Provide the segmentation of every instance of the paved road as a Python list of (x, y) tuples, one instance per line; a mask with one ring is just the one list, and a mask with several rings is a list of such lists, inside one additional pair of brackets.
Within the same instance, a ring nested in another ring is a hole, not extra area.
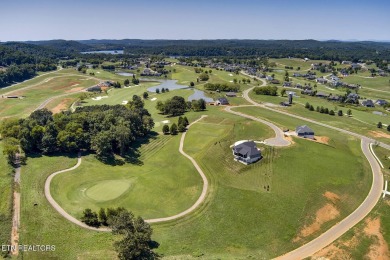
[[(376, 142), (374, 139), (350, 131), (335, 127), (306, 118), (267, 107), (256, 102), (251, 99), (248, 94), (253, 88), (244, 91), (243, 96), (246, 100), (255, 106), (270, 110), (274, 112), (279, 113), (306, 121), (344, 133), (357, 137), (361, 139), (361, 148), (371, 167), (373, 178), (371, 188), (366, 198), (358, 208), (348, 216), (321, 235), (308, 243), (300, 247), (277, 258), (278, 259), (302, 259), (311, 256), (334, 241), (367, 216), (374, 207), (380, 198), (383, 186), (383, 176), (379, 165), (372, 153), (370, 151), (370, 144)], [(389, 145), (379, 142), (379, 145), (387, 149), (390, 149)], [(265, 80), (259, 79), (263, 81), (263, 85), (265, 85)]]
[(283, 260), (286, 259), (302, 259), (311, 256), (337, 239), (362, 220), (369, 214), (374, 207), (381, 196), (383, 184), (383, 176), (379, 165), (370, 151), (369, 146), (370, 140), (366, 139), (362, 139), (361, 146), (363, 152), (370, 164), (373, 175), (373, 181), (369, 192), (366, 198), (358, 208), (348, 216), (321, 235), (308, 243), (288, 253), (275, 259)]
[[(19, 239), (20, 216), (20, 192), (16, 190), (13, 193), (13, 213), (12, 220), (11, 241), (11, 245), (16, 247), (16, 250), (12, 251), (11, 252), (12, 255), (18, 255), (19, 253), (18, 245)], [(16, 164), (15, 172), (14, 177), (14, 183), (19, 186), (20, 184), (21, 167), (20, 162), (18, 157)]]
[(41, 109), (42, 109), (48, 104), (52, 101), (58, 98), (67, 96), (83, 92), (86, 92), (86, 89), (83, 89), (81, 90), (69, 93), (67, 93), (51, 97), (47, 99), (38, 106), (34, 111)]
[[(184, 156), (189, 159), (197, 170), (201, 177), (203, 182), (203, 186), (201, 194), (197, 201), (188, 209), (182, 212), (172, 216), (168, 217), (152, 219), (145, 220), (146, 222), (151, 223), (156, 223), (169, 221), (177, 219), (182, 217), (190, 213), (196, 209), (204, 201), (206, 197), (209, 184), (207, 179), (205, 175), (202, 170), (194, 159), (183, 151), (183, 147), (185, 138), (187, 132), (184, 132), (181, 137), (179, 148), (179, 152)], [(74, 170), (80, 166), (82, 159), (79, 153), (78, 160), (76, 165), (70, 168), (53, 173), (46, 179), (45, 184), (44, 190), (45, 196), (50, 204), (64, 217), (71, 222), (81, 227), (91, 230), (98, 231), (103, 231), (105, 232), (112, 231), (108, 228), (96, 228), (89, 226), (67, 213), (54, 199), (51, 195), (50, 190), (50, 185), (53, 178), (58, 174)], [(207, 117), (203, 114), (199, 119), (191, 123), (188, 127), (189, 128), (194, 124), (205, 117)]]
[(74, 166), (70, 168), (63, 170), (58, 171), (49, 175), (45, 182), (44, 192), (45, 196), (50, 204), (64, 217), (68, 220), (75, 224), (76, 224), (84, 228), (96, 231), (110, 231), (110, 229), (104, 228), (97, 228), (89, 226), (75, 218), (66, 212), (54, 199), (51, 195), (50, 190), (50, 185), (53, 178), (57, 175), (66, 172), (71, 171), (79, 167), (81, 164), (82, 158), (81, 160), (81, 156), (79, 153), (77, 164)]
[[(266, 125), (270, 127), (275, 133), (275, 137), (273, 138), (266, 139), (265, 142), (266, 145), (275, 146), (287, 146), (291, 144), (290, 141), (286, 140), (284, 137), (284, 132), (278, 127), (272, 123), (253, 116), (247, 115), (246, 114), (231, 110), (233, 108), (226, 105), (225, 110), (226, 111), (235, 114), (239, 116), (248, 118), (252, 120), (257, 121)], [(246, 107), (244, 106), (238, 106), (241, 107)]]

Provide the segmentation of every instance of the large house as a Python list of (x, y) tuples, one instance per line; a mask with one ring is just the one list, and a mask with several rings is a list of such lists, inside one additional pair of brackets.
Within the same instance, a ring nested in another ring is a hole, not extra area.
[(239, 142), (234, 145), (232, 149), (234, 157), (234, 160), (247, 164), (253, 163), (261, 159), (261, 152), (257, 149), (256, 144), (252, 141), (246, 141), (244, 142)]
[(364, 100), (362, 103), (363, 106), (368, 107), (375, 107), (374, 102), (371, 100)]
[(304, 126), (299, 126), (296, 128), (296, 132), (297, 136), (301, 137), (306, 138), (314, 139), (314, 131), (306, 125), (302, 125)]
[(215, 101), (215, 105), (228, 105), (229, 103), (227, 99), (223, 97), (220, 98), (219, 98)]
[(380, 106), (383, 106), (388, 104), (389, 103), (385, 100), (381, 100), (379, 99), (374, 103)]

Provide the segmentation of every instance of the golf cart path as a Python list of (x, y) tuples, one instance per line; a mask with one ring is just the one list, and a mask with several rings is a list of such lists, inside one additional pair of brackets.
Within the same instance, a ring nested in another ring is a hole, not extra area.
[[(156, 223), (169, 221), (177, 219), (182, 217), (190, 213), (196, 209), (206, 198), (207, 192), (209, 185), (208, 181), (205, 175), (202, 170), (197, 163), (192, 157), (185, 153), (183, 149), (185, 137), (187, 132), (184, 132), (181, 137), (180, 142), (179, 148), (179, 152), (184, 156), (190, 160), (200, 175), (203, 182), (203, 186), (202, 191), (198, 199), (191, 207), (184, 211), (175, 215), (167, 217), (144, 220), (147, 222), (150, 223)], [(48, 201), (53, 207), (59, 213), (68, 220), (73, 223), (77, 225), (86, 229), (97, 231), (102, 231), (107, 232), (112, 230), (108, 228), (97, 228), (89, 226), (67, 213), (59, 204), (55, 201), (50, 192), (50, 185), (52, 180), (56, 175), (76, 169), (80, 166), (82, 161), (81, 155), (79, 152), (77, 164), (70, 168), (62, 170), (55, 172), (48, 176), (45, 182), (44, 193)], [(190, 124), (188, 127), (189, 128), (194, 124), (203, 119), (207, 115), (202, 115), (200, 118)]]
[[(296, 249), (276, 258), (277, 259), (301, 259), (309, 257), (330, 244), (344, 234), (368, 215), (379, 200), (382, 192), (383, 184), (383, 175), (380, 167), (370, 149), (370, 145), (376, 141), (373, 139), (347, 130), (335, 127), (307, 118), (271, 108), (265, 106), (254, 101), (249, 97), (249, 93), (254, 87), (248, 89), (243, 92), (243, 97), (254, 106), (258, 107), (299, 119), (341, 132), (361, 139), (361, 148), (364, 155), (367, 159), (371, 167), (373, 178), (370, 190), (364, 201), (359, 205), (357, 209), (348, 216), (322, 234), (316, 238)], [(390, 146), (379, 141), (379, 145), (390, 150)], [(262, 87), (267, 83), (263, 79), (259, 79), (263, 82)]]

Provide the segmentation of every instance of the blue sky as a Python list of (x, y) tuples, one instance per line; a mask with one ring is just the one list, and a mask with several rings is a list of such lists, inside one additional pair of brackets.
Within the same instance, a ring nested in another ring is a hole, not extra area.
[(99, 0), (50, 0), (2, 0), (0, 7), (0, 41), (12, 41), (61, 39), (73, 40), (92, 39), (208, 39), (310, 39), (325, 40), (329, 39), (346, 40), (390, 40), (390, 1), (386, 0), (357, 1), (347, 0), (342, 1), (328, 0), (319, 1), (315, 0), (284, 0), (239, 0), (231, 1), (195, 0), (150, 0), (146, 1), (118, 0), (103, 1)]

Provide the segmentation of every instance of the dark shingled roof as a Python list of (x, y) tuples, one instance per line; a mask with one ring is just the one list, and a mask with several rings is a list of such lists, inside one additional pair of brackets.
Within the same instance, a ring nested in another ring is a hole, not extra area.
[(260, 152), (257, 148), (255, 143), (252, 141), (247, 141), (233, 147), (234, 153), (242, 155), (243, 157), (247, 157), (249, 156), (251, 158), (260, 156)]
[(302, 125), (304, 126), (298, 126), (296, 129), (296, 133), (299, 134), (305, 134), (314, 135), (314, 131), (306, 125)]

